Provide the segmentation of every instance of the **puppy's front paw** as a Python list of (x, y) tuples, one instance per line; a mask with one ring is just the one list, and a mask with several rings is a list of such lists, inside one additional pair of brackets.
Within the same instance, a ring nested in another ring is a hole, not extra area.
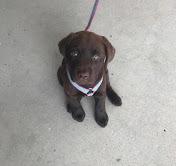
[(98, 125), (100, 125), (102, 127), (106, 127), (107, 124), (109, 119), (107, 113), (104, 111), (100, 112), (102, 111), (96, 111), (95, 114), (95, 119)]
[(77, 108), (72, 107), (69, 105), (67, 105), (67, 111), (72, 114), (73, 119), (79, 122), (82, 122), (83, 121), (85, 117), (85, 113), (81, 106)]
[(85, 116), (85, 112), (80, 110), (79, 108), (79, 110), (72, 112), (72, 115), (73, 119), (79, 122), (82, 122), (84, 120)]

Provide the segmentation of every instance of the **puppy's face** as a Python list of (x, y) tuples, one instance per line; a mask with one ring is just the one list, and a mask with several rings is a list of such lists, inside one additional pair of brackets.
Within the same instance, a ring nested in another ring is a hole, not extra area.
[(81, 31), (83, 32), (72, 33), (68, 36), (62, 40), (60, 41), (59, 46), (60, 51), (64, 56), (66, 64), (70, 74), (73, 81), (78, 83), (79, 85), (88, 86), (93, 86), (96, 82), (100, 80), (103, 74), (105, 66), (106, 66), (107, 62), (111, 60), (114, 56), (115, 50), (105, 37), (103, 37), (91, 32)]

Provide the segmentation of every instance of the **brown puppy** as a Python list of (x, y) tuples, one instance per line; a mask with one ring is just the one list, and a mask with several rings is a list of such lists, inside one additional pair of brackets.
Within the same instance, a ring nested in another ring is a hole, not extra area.
[(60, 52), (63, 56), (63, 61), (61, 66), (58, 70), (58, 78), (60, 83), (63, 87), (66, 95), (67, 103), (67, 110), (71, 113), (73, 118), (79, 122), (83, 121), (84, 117), (85, 117), (85, 113), (80, 103), (81, 98), (84, 96), (94, 96), (95, 102), (95, 119), (98, 124), (102, 127), (106, 127), (108, 120), (108, 116), (105, 109), (105, 99), (107, 94), (110, 101), (115, 105), (119, 106), (122, 104), (121, 99), (114, 91), (111, 86), (109, 80), (107, 65), (113, 58), (115, 54), (115, 50), (109, 41), (104, 37), (91, 32), (81, 31), (82, 32), (73, 33), (69, 34), (66, 38), (62, 39), (58, 44)]

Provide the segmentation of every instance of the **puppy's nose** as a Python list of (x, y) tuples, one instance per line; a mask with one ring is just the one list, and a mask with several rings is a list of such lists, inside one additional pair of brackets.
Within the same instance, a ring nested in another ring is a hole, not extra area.
[(87, 72), (83, 72), (85, 73), (79, 73), (79, 77), (80, 79), (84, 79), (85, 80), (89, 78), (89, 73)]

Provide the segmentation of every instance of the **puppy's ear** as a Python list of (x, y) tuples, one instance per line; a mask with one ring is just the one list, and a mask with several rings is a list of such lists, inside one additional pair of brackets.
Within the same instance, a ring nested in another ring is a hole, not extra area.
[(105, 47), (106, 57), (106, 61), (108, 64), (111, 60), (112, 62), (112, 60), (114, 57), (115, 53), (115, 49), (112, 45), (108, 40), (108, 39), (103, 36), (102, 35), (102, 39)]
[(67, 37), (63, 38), (58, 44), (59, 50), (62, 55), (65, 56), (65, 52), (73, 38), (75, 36), (74, 33), (70, 33)]

